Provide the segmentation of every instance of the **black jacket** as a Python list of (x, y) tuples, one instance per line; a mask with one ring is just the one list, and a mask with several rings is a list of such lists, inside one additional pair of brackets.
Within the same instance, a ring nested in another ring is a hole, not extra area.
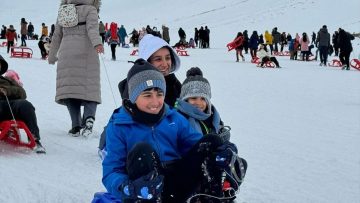
[(354, 36), (344, 30), (340, 30), (339, 32), (338, 41), (338, 47), (339, 47), (341, 52), (352, 52), (353, 48), (352, 47), (351, 40), (354, 40)]

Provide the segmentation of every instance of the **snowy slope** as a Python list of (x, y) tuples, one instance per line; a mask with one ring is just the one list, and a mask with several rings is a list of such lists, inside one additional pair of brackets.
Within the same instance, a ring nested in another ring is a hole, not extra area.
[[(278, 57), (283, 69), (259, 69), (249, 62), (251, 57), (246, 54), (246, 62), (236, 64), (234, 53), (226, 50), (224, 45), (239, 31), (257, 29), (261, 31), (278, 26), (280, 31), (303, 32), (317, 31), (323, 24), (327, 24), (331, 33), (339, 26), (346, 27), (352, 32), (359, 31), (359, 15), (354, 12), (359, 6), (359, 1), (350, 1), (339, 3), (331, 1), (308, 1), (304, 0), (290, 1), (214, 1), (186, 1), (172, 2), (160, 0), (149, 3), (143, 1), (135, 0), (133, 5), (128, 2), (103, 2), (101, 18), (105, 21), (115, 20), (122, 23), (130, 29), (148, 24), (160, 27), (164, 23), (170, 26), (174, 41), (179, 25), (190, 32), (195, 26), (208, 25), (212, 30), (211, 39), (215, 42), (211, 50), (189, 50), (191, 57), (181, 57), (182, 67), (177, 74), (180, 81), (184, 81), (186, 70), (194, 65), (202, 68), (205, 76), (211, 83), (213, 96), (212, 101), (220, 112), (224, 122), (232, 127), (232, 139), (238, 146), (240, 155), (248, 160), (249, 168), (245, 181), (238, 196), (238, 202), (360, 202), (360, 173), (360, 71), (342, 71), (337, 68), (319, 67), (317, 62), (290, 61), (287, 57)], [(66, 107), (54, 103), (56, 68), (41, 60), (36, 41), (28, 41), (28, 45), (34, 50), (34, 59), (21, 59), (9, 58), (5, 48), (0, 48), (0, 54), (8, 60), (10, 68), (18, 72), (28, 93), (28, 99), (35, 105), (43, 143), (47, 150), (47, 155), (37, 155), (23, 149), (15, 149), (0, 142), (0, 201), (13, 203), (22, 202), (90, 202), (94, 192), (105, 190), (101, 182), (102, 171), (97, 152), (98, 137), (115, 107), (120, 104), (120, 97), (117, 90), (117, 83), (124, 78), (131, 65), (126, 62), (137, 58), (129, 56), (131, 49), (117, 48), (117, 62), (110, 61), (110, 48), (106, 46), (101, 65), (102, 104), (98, 106), (94, 136), (88, 139), (68, 137), (66, 133), (71, 124)], [(37, 19), (39, 23), (45, 18), (47, 24), (51, 24), (51, 19), (55, 19), (57, 4), (50, 1), (40, 0), (34, 6), (26, 5), (20, 0), (2, 0), (0, 10), (0, 24), (17, 24), (21, 17)], [(345, 18), (341, 16), (325, 21), (320, 11), (321, 5), (331, 13), (348, 8), (349, 16)], [(49, 11), (38, 17), (33, 14), (40, 4)], [(358, 39), (353, 42), (355, 50), (350, 58), (356, 58), (360, 52)], [(292, 24), (288, 22), (296, 9), (299, 14)], [(11, 10), (3, 9), (11, 6)], [(113, 95), (116, 100), (114, 105)]]

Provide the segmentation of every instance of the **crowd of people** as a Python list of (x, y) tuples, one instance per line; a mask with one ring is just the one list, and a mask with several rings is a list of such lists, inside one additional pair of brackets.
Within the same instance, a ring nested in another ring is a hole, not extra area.
[[(317, 60), (319, 52), (320, 66), (327, 66), (328, 56), (331, 56), (335, 51), (335, 56), (338, 56), (343, 66), (342, 69), (350, 70), (349, 60), (350, 55), (353, 49), (352, 47), (351, 40), (354, 40), (354, 36), (348, 32), (341, 28), (335, 31), (331, 37), (326, 25), (323, 25), (317, 33), (313, 32), (310, 38), (306, 32), (303, 32), (300, 36), (297, 32), (294, 37), (289, 33), (284, 32), (280, 33), (277, 27), (274, 27), (271, 33), (267, 30), (265, 31), (264, 35), (258, 35), (257, 31), (253, 31), (252, 35), (248, 38), (248, 31), (238, 32), (234, 40), (241, 38), (241, 42), (235, 47), (236, 53), (236, 62), (239, 62), (239, 55), (244, 62), (243, 50), (247, 54), (250, 49), (251, 59), (260, 58), (262, 68), (268, 60), (275, 62), (276, 67), (280, 67), (280, 66), (275, 56), (285, 51), (284, 47), (288, 46), (288, 49), (290, 60), (296, 60), (309, 61), (312, 55), (312, 59)], [(314, 55), (311, 51), (315, 46), (317, 50)], [(270, 52), (266, 51), (269, 46)]]

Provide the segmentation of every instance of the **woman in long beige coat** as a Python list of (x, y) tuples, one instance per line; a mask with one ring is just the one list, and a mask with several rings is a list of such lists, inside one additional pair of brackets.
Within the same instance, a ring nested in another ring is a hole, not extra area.
[[(79, 24), (73, 27), (63, 27), (56, 23), (55, 31), (53, 36), (48, 59), (49, 64), (53, 64), (57, 61), (56, 95), (55, 100), (58, 103), (67, 106), (72, 122), (72, 127), (68, 134), (72, 136), (80, 136), (80, 130), (83, 137), (91, 134), (96, 112), (97, 105), (101, 103), (100, 86), (100, 66), (98, 53), (103, 53), (104, 49), (99, 35), (98, 18), (98, 11), (101, 3), (100, 0), (62, 0), (60, 4), (77, 4), (76, 8), (78, 16)], [(84, 106), (84, 110), (83, 115), (81, 115), (81, 106)]]

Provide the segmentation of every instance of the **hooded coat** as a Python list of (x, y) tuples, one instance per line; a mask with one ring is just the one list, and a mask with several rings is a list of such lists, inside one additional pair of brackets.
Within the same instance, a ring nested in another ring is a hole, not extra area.
[(50, 49), (48, 60), (51, 65), (58, 60), (57, 68), (56, 89), (56, 94), (55, 101), (60, 104), (64, 104), (64, 99), (72, 98), (101, 103), (100, 82), (100, 64), (98, 55), (95, 49), (95, 46), (102, 44), (99, 34), (98, 13), (100, 2), (96, 0), (63, 0), (61, 4), (71, 3), (76, 4), (81, 4), (76, 7), (78, 15), (79, 22), (86, 22), (86, 24), (72, 27), (61, 27), (57, 22)]
[[(180, 59), (176, 53), (171, 47), (171, 46), (162, 39), (154, 36), (150, 34), (146, 34), (141, 40), (139, 46), (139, 57), (147, 61), (153, 53), (154, 54), (158, 50), (163, 47), (168, 47), (170, 51), (172, 58), (172, 63), (169, 75), (165, 76), (166, 88), (165, 103), (172, 107), (175, 105), (176, 99), (180, 96), (181, 88), (181, 84), (180, 82), (173, 73), (177, 71), (180, 67)], [(126, 78), (120, 82), (118, 86), (122, 99), (129, 98), (128, 91), (127, 82)]]

